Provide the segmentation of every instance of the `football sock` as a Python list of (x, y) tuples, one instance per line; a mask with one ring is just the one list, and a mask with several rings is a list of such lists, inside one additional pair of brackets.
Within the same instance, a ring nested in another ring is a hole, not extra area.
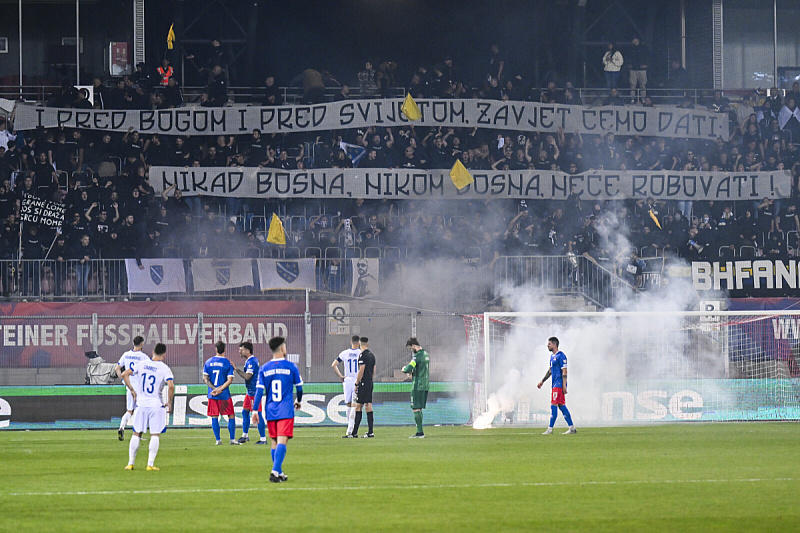
[(133, 435), (130, 440), (129, 451), (129, 464), (134, 464), (135, 460), (138, 450), (140, 442), (140, 437)]
[(287, 449), (285, 444), (278, 444), (275, 450), (275, 455), (273, 467), (273, 470), (277, 472), (282, 473), (282, 464), (285, 457)]
[(266, 424), (263, 416), (259, 411), (259, 416), (258, 429), (261, 439), (261, 440), (265, 440), (266, 436)]
[(220, 439), (220, 426), (218, 417), (213, 417), (211, 422), (212, 424), (212, 429), (216, 439), (218, 442)]
[(369, 411), (365, 414), (367, 414), (368, 427), (368, 431), (371, 435), (373, 432), (373, 411)]
[(355, 418), (355, 408), (351, 407), (347, 407), (347, 411), (348, 427), (347, 433), (352, 435), (353, 431)]
[(235, 440), (235, 428), (236, 430), (235, 422), (235, 418), (231, 417), (228, 421), (228, 427), (230, 438), (231, 440)]
[(557, 406), (553, 405), (551, 405), (551, 414), (550, 423), (549, 427), (553, 428), (557, 417), (558, 410)]
[(130, 414), (127, 410), (122, 417), (119, 429), (123, 429), (126, 427), (127, 423), (131, 417), (131, 412)]
[(243, 420), (242, 423), (243, 433), (243, 437), (249, 436), (248, 435), (250, 424), (250, 420), (251, 410), (242, 410), (242, 416)]
[(417, 428), (417, 433), (419, 434), (424, 433), (423, 430), (423, 414), (421, 410), (420, 411), (416, 411), (414, 412), (414, 416)]
[(566, 421), (570, 428), (574, 427), (573, 426), (571, 415), (569, 411), (566, 406), (567, 405), (560, 405), (559, 408), (563, 415)]
[(160, 442), (160, 438), (155, 436), (151, 436), (149, 446), (148, 462), (148, 466), (154, 466), (154, 462), (158, 452)]
[(275, 454), (276, 450), (274, 449), (275, 448), (271, 449), (271, 459), (273, 462), (274, 464), (275, 458)]
[(357, 434), (362, 418), (362, 412), (360, 411), (356, 411), (355, 414), (355, 418), (352, 432), (353, 434)]

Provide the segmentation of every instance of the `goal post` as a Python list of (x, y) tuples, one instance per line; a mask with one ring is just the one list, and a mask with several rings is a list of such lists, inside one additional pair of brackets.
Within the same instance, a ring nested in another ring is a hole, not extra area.
[(548, 337), (556, 336), (568, 360), (568, 405), (576, 422), (585, 425), (611, 425), (668, 421), (800, 420), (800, 311), (656, 311), (608, 312), (492, 312), (464, 317), (468, 343), (468, 374), (472, 391), (472, 418), (480, 424), (539, 424), (549, 419), (549, 381), (539, 390), (536, 386), (549, 367)]

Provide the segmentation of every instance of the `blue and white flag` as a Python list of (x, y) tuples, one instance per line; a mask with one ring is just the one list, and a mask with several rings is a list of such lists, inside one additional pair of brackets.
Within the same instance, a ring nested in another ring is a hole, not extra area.
[(135, 259), (125, 259), (129, 293), (155, 293), (186, 292), (186, 283), (183, 263), (182, 259), (141, 259), (142, 269), (138, 266)]
[(252, 259), (194, 259), (191, 263), (194, 290), (202, 292), (229, 289), (250, 286), (254, 285), (252, 265)]
[(340, 141), (339, 145), (340, 149), (344, 150), (349, 159), (351, 160), (354, 166), (357, 166), (359, 161), (366, 155), (366, 150), (363, 146), (355, 145), (347, 143)]
[(261, 290), (275, 290), (316, 288), (316, 258), (308, 259), (257, 259)]

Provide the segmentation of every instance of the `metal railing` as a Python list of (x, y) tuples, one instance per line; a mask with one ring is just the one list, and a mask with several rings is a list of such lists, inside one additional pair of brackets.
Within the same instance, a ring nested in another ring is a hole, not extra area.
[[(0, 85), (0, 97), (12, 100), (22, 100), (43, 103), (60, 93), (61, 87), (49, 85)], [(681, 89), (647, 88), (646, 93), (657, 104), (675, 103), (687, 95), (695, 105), (713, 94), (714, 88), (685, 88)], [(235, 86), (228, 89), (229, 101), (239, 104), (247, 104), (260, 105), (264, 94), (264, 87)], [(609, 93), (608, 88), (588, 87), (582, 87), (574, 89), (585, 105), (599, 104)], [(278, 90), (284, 104), (298, 104), (303, 100), (304, 92), (300, 87), (279, 87)], [(205, 90), (203, 86), (185, 86), (183, 90), (184, 102), (191, 104), (199, 101), (201, 93)], [(723, 94), (730, 99), (737, 99), (754, 92), (751, 88), (730, 88), (723, 90)], [(642, 88), (632, 92), (629, 87), (618, 87), (618, 94), (624, 98), (642, 98)], [(323, 101), (330, 102), (341, 91), (342, 87), (326, 87), (322, 97)], [(389, 94), (393, 98), (400, 98), (404, 96), (406, 89), (402, 87), (392, 87)], [(357, 85), (350, 87), (349, 99), (362, 99), (361, 91)], [(380, 98), (376, 94), (371, 93), (363, 98)], [(559, 88), (555, 90), (559, 94), (563, 92), (563, 88)], [(786, 93), (781, 88), (778, 93)], [(546, 92), (546, 87), (540, 89)], [(467, 94), (473, 94), (471, 89)]]
[(507, 287), (525, 286), (535, 288), (547, 294), (572, 295), (582, 297), (596, 305), (605, 308), (614, 306), (624, 295), (632, 294), (638, 290), (634, 285), (621, 278), (615, 273), (584, 257), (572, 254), (565, 256), (502, 256), (495, 263), (494, 277), (496, 285)]

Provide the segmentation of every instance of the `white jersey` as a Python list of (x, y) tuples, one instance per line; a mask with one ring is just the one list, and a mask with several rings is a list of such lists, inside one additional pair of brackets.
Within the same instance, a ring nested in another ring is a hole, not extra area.
[(336, 360), (344, 364), (344, 373), (346, 381), (355, 381), (358, 373), (358, 361), (361, 351), (360, 349), (346, 349), (340, 353)]
[[(139, 384), (136, 388), (137, 398), (137, 405), (145, 407), (162, 407), (164, 403), (161, 392), (167, 381), (173, 380), (173, 375), (169, 367), (162, 361), (148, 361), (135, 366), (133, 376), (138, 376)], [(132, 380), (131, 385), (135, 385)]]
[[(118, 364), (123, 372), (129, 368), (135, 370), (139, 363), (151, 361), (148, 355), (142, 351), (129, 350), (120, 357)], [(131, 375), (131, 385), (138, 391), (137, 384), (138, 386), (138, 377), (135, 381)]]

